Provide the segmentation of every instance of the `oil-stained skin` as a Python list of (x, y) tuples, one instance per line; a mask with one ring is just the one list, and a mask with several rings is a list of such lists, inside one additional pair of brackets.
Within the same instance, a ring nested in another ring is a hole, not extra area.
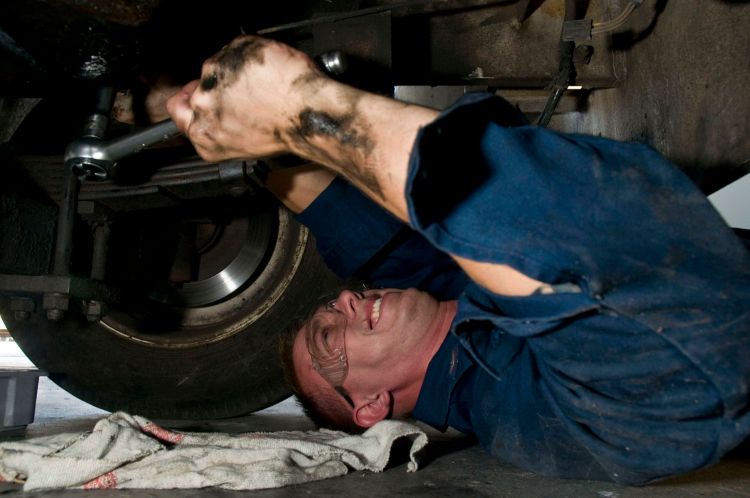
[(254, 62), (260, 64), (264, 64), (264, 58), (262, 54), (263, 49), (269, 42), (260, 38), (248, 37), (237, 41), (225, 47), (217, 54), (215, 62), (224, 70), (231, 73), (236, 73), (248, 62)]
[(225, 87), (230, 85), (238, 79), (240, 70), (244, 67), (246, 63), (251, 62), (260, 64), (264, 64), (263, 49), (269, 41), (260, 38), (252, 37), (248, 37), (236, 41), (226, 46), (215, 55), (207, 61), (216, 66), (216, 70), (203, 78), (200, 84), (202, 90), (206, 92), (213, 90), (219, 86)]
[(218, 84), (220, 77), (215, 71), (201, 80), (200, 86), (202, 91), (207, 92), (214, 89)]
[(315, 135), (323, 135), (338, 139), (341, 143), (354, 146), (365, 145), (363, 139), (357, 136), (356, 132), (351, 130), (351, 123), (354, 117), (348, 116), (335, 117), (323, 112), (318, 112), (308, 107), (299, 114), (299, 130), (302, 136), (307, 137)]
[[(309, 139), (315, 136), (323, 136), (336, 140), (348, 150), (354, 153), (358, 153), (365, 157), (370, 155), (374, 147), (373, 143), (370, 137), (355, 126), (356, 112), (351, 112), (336, 116), (307, 107), (298, 114), (298, 122), (290, 135), (296, 141), (298, 145), (309, 146)], [(353, 177), (361, 183), (374, 194), (384, 200), (384, 195), (382, 189), (373, 173), (366, 169), (357, 169), (352, 172)], [(326, 153), (326, 159), (343, 167), (351, 167), (354, 161), (343, 158), (334, 158)], [(356, 108), (356, 101), (351, 107)], [(319, 154), (323, 151), (317, 150), (315, 152)]]
[[(284, 134), (298, 146), (311, 152), (330, 164), (338, 164), (344, 167), (356, 163), (345, 157), (336, 157), (310, 144), (309, 139), (315, 136), (324, 136), (338, 141), (351, 154), (360, 154), (366, 158), (370, 155), (374, 147), (372, 140), (361, 128), (355, 125), (356, 111), (358, 96), (343, 94), (341, 100), (350, 110), (336, 116), (307, 107), (300, 112), (296, 121)], [(270, 42), (261, 38), (247, 37), (233, 42), (225, 47), (208, 61), (215, 66), (214, 70), (201, 80), (200, 87), (202, 91), (209, 92), (218, 87), (226, 87), (234, 83), (239, 77), (239, 72), (249, 63), (264, 64), (263, 49)], [(375, 175), (364, 167), (350, 172), (352, 176), (373, 193), (384, 200), (384, 195)], [(308, 91), (315, 86), (316, 79), (325, 82), (322, 73), (311, 65), (310, 72), (303, 74), (293, 82), (293, 86), (306, 87)], [(280, 142), (285, 141), (280, 130), (273, 130), (274, 138)]]

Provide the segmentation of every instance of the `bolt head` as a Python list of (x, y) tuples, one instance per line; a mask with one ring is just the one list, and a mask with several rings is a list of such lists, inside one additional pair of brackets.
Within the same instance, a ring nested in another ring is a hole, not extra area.
[(68, 310), (69, 302), (69, 296), (59, 293), (47, 293), (43, 295), (43, 308), (46, 310), (51, 310), (58, 309), (64, 311)]
[(92, 300), (87, 302), (85, 306), (85, 313), (86, 317), (89, 322), (96, 322), (101, 319), (105, 312), (105, 307), (103, 303), (99, 301)]
[(233, 197), (238, 198), (242, 196), (248, 190), (244, 187), (238, 186), (234, 186), (230, 188), (229, 189), (229, 194)]
[(30, 298), (24, 297), (15, 297), (10, 299), (10, 310), (14, 312), (14, 313), (18, 312), (25, 313), (29, 314), (34, 311), (36, 306), (34, 300)]
[(347, 71), (348, 65), (347, 59), (344, 53), (339, 51), (332, 51), (319, 55), (319, 62), (328, 73), (334, 75), (340, 75)]

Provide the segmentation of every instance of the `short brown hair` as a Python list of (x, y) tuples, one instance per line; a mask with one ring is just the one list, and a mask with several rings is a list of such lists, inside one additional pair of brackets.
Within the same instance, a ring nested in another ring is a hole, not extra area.
[(293, 351), (295, 340), (310, 317), (299, 320), (280, 335), (278, 344), (280, 357), (285, 379), (294, 394), (297, 398), (305, 413), (317, 426), (331, 429), (342, 430), (353, 433), (360, 433), (365, 430), (354, 423), (349, 408), (343, 408), (339, 394), (333, 390), (315, 389), (307, 393), (303, 390), (296, 372), (293, 357)]

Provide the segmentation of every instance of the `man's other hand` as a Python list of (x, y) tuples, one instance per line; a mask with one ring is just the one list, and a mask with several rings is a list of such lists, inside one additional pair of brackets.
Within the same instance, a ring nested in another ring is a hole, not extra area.
[(290, 151), (285, 131), (297, 117), (305, 102), (315, 95), (315, 89), (328, 81), (307, 55), (281, 43), (253, 36), (243, 36), (237, 38), (204, 63), (200, 80), (193, 81), (167, 101), (167, 110), (179, 128), (190, 139), (200, 156), (209, 161), (217, 161), (236, 158), (251, 158), (268, 157)]

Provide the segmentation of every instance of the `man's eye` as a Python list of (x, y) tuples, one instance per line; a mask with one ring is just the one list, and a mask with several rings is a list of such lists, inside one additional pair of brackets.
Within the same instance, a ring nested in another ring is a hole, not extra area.
[(322, 330), (321, 335), (324, 347), (327, 352), (331, 352), (332, 348), (330, 338), (331, 334), (331, 330), (328, 326)]

